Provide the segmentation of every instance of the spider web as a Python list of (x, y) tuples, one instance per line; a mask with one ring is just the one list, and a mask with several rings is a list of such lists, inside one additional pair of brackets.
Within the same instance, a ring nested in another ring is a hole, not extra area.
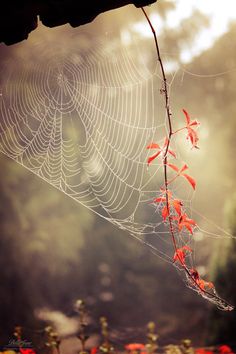
[(157, 189), (156, 166), (152, 173), (147, 168), (147, 153), (146, 146), (148, 142), (162, 137), (165, 130), (165, 117), (162, 99), (157, 91), (162, 83), (158, 71), (151, 73), (144, 67), (140, 55), (135, 61), (133, 51), (129, 52), (119, 44), (99, 45), (96, 41), (96, 50), (80, 48), (80, 38), (78, 38), (78, 45), (71, 56), (68, 51), (61, 51), (61, 43), (54, 43), (53, 50), (46, 54), (46, 66), (41, 46), (37, 45), (32, 50), (34, 54), (31, 61), (16, 61), (3, 69), (6, 79), (1, 85), (0, 109), (1, 113), (0, 136), (0, 147), (2, 152), (60, 190), (106, 219), (134, 233), (142, 234), (150, 231), (148, 227), (155, 229), (161, 221), (146, 222), (139, 214), (139, 209), (150, 200)]
[[(0, 110), (1, 114), (0, 127), (0, 151), (53, 186), (113, 224), (126, 231), (141, 242), (150, 247), (152, 252), (173, 264), (173, 250), (170, 256), (171, 242), (168, 229), (162, 219), (160, 211), (163, 205), (154, 206), (152, 202), (163, 183), (163, 174), (162, 165), (155, 162), (148, 169), (147, 164), (148, 151), (146, 147), (151, 141), (162, 142), (167, 133), (166, 118), (163, 96), (159, 93), (162, 86), (162, 79), (159, 66), (155, 66), (152, 71), (148, 69), (148, 60), (134, 43), (125, 48), (119, 39), (107, 42), (96, 40), (96, 45), (86, 36), (77, 34), (68, 41), (66, 48), (62, 47), (61, 39), (52, 43), (27, 44), (24, 55), (16, 54), (11, 60), (3, 63), (0, 88)], [(172, 186), (172, 195), (178, 194), (184, 202), (185, 206), (191, 208), (193, 192), (180, 181)], [(189, 245), (192, 241), (188, 234), (182, 233), (177, 246)], [(189, 261), (193, 266), (193, 260), (189, 254)], [(191, 281), (187, 279), (188, 286), (191, 286)]]

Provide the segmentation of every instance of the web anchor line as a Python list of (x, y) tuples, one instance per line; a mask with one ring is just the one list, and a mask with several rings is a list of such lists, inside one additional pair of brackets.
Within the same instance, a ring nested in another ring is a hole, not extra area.
[(157, 59), (159, 61), (162, 77), (163, 87), (160, 92), (164, 94), (165, 104), (165, 108), (167, 117), (168, 125), (168, 138), (166, 146), (164, 152), (163, 160), (164, 180), (164, 192), (165, 196), (169, 229), (172, 240), (174, 251), (179, 262), (181, 267), (185, 271), (188, 286), (194, 290), (200, 295), (204, 298), (217, 305), (218, 308), (225, 311), (231, 311), (235, 308), (219, 296), (217, 294), (214, 288), (212, 293), (208, 291), (198, 283), (197, 278), (193, 275), (193, 271), (187, 267), (184, 261), (180, 256), (178, 251), (176, 238), (170, 209), (168, 179), (167, 167), (168, 165), (168, 153), (172, 137), (174, 134), (173, 132), (170, 105), (170, 101), (168, 91), (167, 80), (164, 67), (161, 56), (157, 38), (156, 32), (154, 28), (148, 15), (143, 7), (140, 7), (145, 17), (152, 32), (155, 44), (156, 49)]

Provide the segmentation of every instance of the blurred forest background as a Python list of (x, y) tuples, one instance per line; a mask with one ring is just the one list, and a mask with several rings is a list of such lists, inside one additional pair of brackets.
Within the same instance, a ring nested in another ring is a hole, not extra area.
[[(151, 255), (150, 251), (123, 232), (67, 197), (6, 157), (0, 155), (0, 212), (1, 226), (0, 249), (1, 288), (0, 299), (0, 344), (8, 342), (15, 324), (33, 328), (42, 327), (39, 317), (40, 310), (47, 314), (43, 318), (50, 318), (50, 312), (58, 311), (70, 317), (74, 317), (73, 304), (78, 298), (84, 298), (94, 322), (102, 315), (107, 316), (111, 327), (117, 329), (117, 336), (132, 336), (132, 341), (143, 340), (145, 334), (142, 330), (150, 319), (156, 322), (162, 344), (188, 337), (198, 345), (225, 342), (230, 344), (235, 340), (236, 324), (236, 313), (222, 313), (187, 289), (173, 267)], [(162, 27), (160, 41), (160, 47), (164, 53), (170, 53), (178, 65), (184, 69), (177, 74), (172, 87), (172, 108), (178, 113), (182, 107), (190, 107), (195, 116), (202, 124), (202, 140), (200, 154), (192, 161), (195, 176), (198, 181), (198, 189), (193, 206), (209, 219), (236, 235), (236, 208), (235, 187), (236, 165), (235, 160), (236, 142), (235, 138), (236, 124), (235, 114), (236, 110), (235, 90), (236, 74), (236, 23), (232, 22), (227, 32), (214, 42), (211, 47), (185, 63), (181, 58), (182, 49), (193, 46), (200, 30), (209, 26), (209, 18), (196, 10), (175, 28), (165, 27), (168, 12), (179, 6), (178, 2), (160, 1), (147, 10), (159, 14)], [(197, 242), (199, 263), (211, 270), (207, 276), (215, 282), (221, 296), (236, 305), (236, 241), (230, 238), (203, 239)], [(99, 16), (93, 23), (76, 30), (85, 31), (92, 41), (94, 33), (109, 33), (110, 37), (117, 35), (133, 22), (141, 21), (141, 12), (131, 6)], [(9, 47), (0, 46), (0, 61), (9, 60), (15, 49), (20, 47), (24, 53), (24, 43)], [(152, 39), (143, 37), (140, 43), (144, 51)], [(31, 35), (30, 40), (40, 38), (41, 27)], [(46, 30), (57, 35), (57, 29)], [(75, 31), (66, 26), (63, 31)]]

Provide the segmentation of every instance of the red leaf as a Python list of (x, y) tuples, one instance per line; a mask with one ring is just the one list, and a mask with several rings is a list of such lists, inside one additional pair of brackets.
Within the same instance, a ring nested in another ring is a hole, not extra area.
[(179, 170), (177, 166), (169, 163), (167, 163), (168, 166), (177, 172), (179, 172)]
[(160, 149), (160, 148), (159, 144), (155, 143), (152, 143), (145, 148), (150, 149)]
[(185, 109), (183, 109), (183, 113), (185, 114), (187, 125), (191, 124), (190, 123), (190, 117), (188, 113)]
[(178, 220), (178, 226), (180, 231), (185, 227), (192, 235), (193, 233), (192, 227), (195, 226), (196, 226), (196, 224), (195, 220), (191, 219), (190, 220), (187, 216), (187, 214), (184, 214), (180, 216)]
[(181, 208), (183, 204), (182, 203), (180, 200), (174, 199), (172, 202), (173, 206), (175, 210), (180, 217), (181, 214)]
[(196, 120), (192, 121), (189, 125), (190, 126), (197, 126), (201, 124)]
[(175, 159), (176, 157), (176, 155), (174, 151), (172, 150), (168, 150), (169, 154), (172, 155)]
[[(185, 164), (183, 165), (181, 169), (180, 169), (175, 165), (168, 163), (166, 164), (175, 171), (177, 172), (177, 176), (176, 177), (179, 175), (180, 177), (180, 175), (186, 178), (191, 185), (194, 190), (195, 190), (196, 185), (196, 181), (190, 176), (187, 174), (182, 173), (187, 169), (188, 169), (188, 166)], [(172, 180), (169, 182), (170, 183)]]
[(185, 114), (187, 124), (185, 128), (186, 128), (188, 132), (187, 137), (187, 139), (189, 139), (193, 147), (198, 149), (197, 143), (199, 139), (197, 133), (192, 127), (197, 127), (200, 123), (196, 120), (191, 121), (190, 117), (187, 111), (183, 109), (183, 113)]
[(162, 210), (162, 216), (164, 220), (165, 221), (167, 217), (168, 215), (169, 217), (169, 212), (167, 206), (165, 206)]
[(181, 175), (182, 173), (182, 172), (186, 170), (187, 168), (188, 170), (188, 167), (185, 163), (181, 169), (180, 170)]
[(211, 282), (204, 281), (204, 280), (200, 278), (200, 279), (196, 281), (199, 286), (202, 290), (211, 289), (215, 288), (214, 287), (214, 284)]
[(198, 140), (199, 140), (197, 132), (195, 131), (191, 128), (187, 128), (188, 130), (187, 139), (190, 139), (192, 146), (193, 147), (197, 148), (198, 149), (200, 148), (197, 145)]
[(152, 201), (156, 203), (165, 202), (166, 200), (166, 198), (164, 197), (158, 197), (160, 198), (156, 198)]
[(182, 174), (182, 176), (184, 176), (188, 181), (191, 185), (194, 190), (195, 190), (196, 186), (196, 182), (192, 177), (187, 174)]
[(161, 151), (158, 151), (157, 153), (148, 158), (148, 164), (149, 164), (160, 155)]
[(179, 248), (177, 249), (174, 255), (173, 260), (174, 262), (177, 261), (181, 264), (183, 265), (187, 265), (185, 263), (186, 253), (190, 252), (191, 254), (192, 250), (190, 247), (186, 246), (185, 246), (181, 248)]
[(180, 249), (177, 249), (177, 250), (174, 255), (173, 259), (174, 263), (175, 261), (179, 261), (181, 263), (179, 264), (184, 264), (185, 266), (185, 256), (184, 252)]
[(185, 223), (184, 226), (192, 235), (193, 233), (192, 229), (191, 225), (190, 225), (187, 223)]

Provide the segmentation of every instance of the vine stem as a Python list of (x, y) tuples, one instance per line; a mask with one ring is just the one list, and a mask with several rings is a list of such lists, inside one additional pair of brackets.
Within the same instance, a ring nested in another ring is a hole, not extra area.
[(172, 115), (170, 107), (170, 102), (168, 90), (166, 74), (162, 60), (159, 47), (156, 33), (151, 21), (144, 8), (142, 6), (141, 9), (147, 21), (152, 32), (154, 38), (157, 56), (159, 62), (162, 75), (163, 86), (162, 91), (164, 93), (165, 101), (165, 108), (167, 117), (168, 127), (168, 140), (164, 154), (163, 161), (164, 176), (164, 180), (166, 204), (168, 215), (168, 220), (170, 233), (174, 249), (175, 252), (183, 270), (184, 270), (186, 274), (191, 280), (199, 290), (201, 294), (202, 293), (208, 296), (209, 298), (217, 300), (220, 304), (227, 307), (227, 310), (231, 311), (233, 308), (231, 305), (217, 295), (213, 294), (206, 290), (201, 288), (192, 274), (184, 262), (180, 257), (177, 251), (178, 250), (177, 245), (172, 219), (170, 212), (168, 181), (168, 175), (167, 171), (168, 161), (168, 153), (171, 140), (172, 136), (176, 133), (182, 129), (176, 130), (178, 131), (173, 132), (172, 123), (171, 117)]
[[(164, 154), (163, 162), (164, 174), (165, 193), (167, 212), (168, 210), (168, 218), (169, 226), (173, 244), (174, 246), (175, 252), (177, 252), (177, 245), (174, 232), (173, 226), (172, 219), (170, 215), (169, 204), (168, 183), (167, 168), (168, 158), (167, 156), (171, 140), (171, 138), (173, 134), (171, 116), (169, 96), (168, 91), (167, 80), (165, 72), (163, 63), (161, 58), (160, 51), (155, 30), (149, 18), (149, 17), (143, 7), (141, 7), (141, 9), (152, 31), (155, 43), (158, 60), (159, 61), (162, 75), (164, 88), (163, 88), (162, 92), (164, 92), (165, 100), (165, 107), (167, 116), (169, 132), (168, 133), (168, 140)], [(178, 257), (183, 267), (184, 267), (182, 260)]]

